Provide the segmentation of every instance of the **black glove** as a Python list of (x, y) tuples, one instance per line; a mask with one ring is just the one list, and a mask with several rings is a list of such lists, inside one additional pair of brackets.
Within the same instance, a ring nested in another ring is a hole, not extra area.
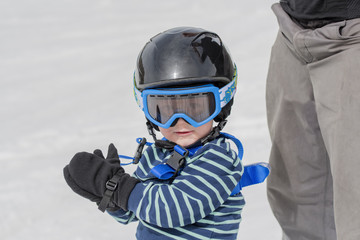
[(120, 207), (127, 212), (127, 207), (128, 199), (133, 189), (139, 180), (125, 173), (124, 169), (120, 165), (120, 161), (118, 155), (117, 150), (113, 144), (110, 143), (106, 160), (100, 150), (95, 150), (93, 154), (85, 152), (76, 153), (70, 162), (64, 169), (64, 177), (67, 183), (74, 192), (98, 204), (101, 211), (105, 211), (106, 209), (113, 211)]

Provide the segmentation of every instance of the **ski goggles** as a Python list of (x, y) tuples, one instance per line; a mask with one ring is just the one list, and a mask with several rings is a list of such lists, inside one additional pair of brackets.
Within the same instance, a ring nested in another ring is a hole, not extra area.
[(170, 128), (176, 119), (182, 118), (194, 127), (198, 127), (208, 122), (214, 118), (220, 113), (222, 108), (232, 99), (236, 91), (236, 76), (233, 80), (221, 89), (212, 85), (204, 85), (199, 87), (179, 88), (170, 88), (146, 89), (141, 92), (134, 86), (135, 97), (138, 104), (145, 114), (146, 118), (156, 125), (163, 128)]

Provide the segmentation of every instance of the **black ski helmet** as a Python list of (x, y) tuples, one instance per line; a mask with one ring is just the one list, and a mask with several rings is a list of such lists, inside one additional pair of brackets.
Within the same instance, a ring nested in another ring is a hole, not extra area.
[[(188, 27), (178, 27), (162, 32), (151, 38), (141, 51), (138, 57), (136, 68), (134, 75), (134, 85), (140, 92), (147, 89), (170, 87), (180, 87), (196, 85), (212, 84), (220, 88), (224, 86), (233, 80), (236, 74), (236, 68), (227, 49), (220, 38), (217, 34), (200, 28)], [(218, 116), (213, 119), (217, 122), (224, 121), (230, 113), (233, 102), (232, 98), (222, 109)]]

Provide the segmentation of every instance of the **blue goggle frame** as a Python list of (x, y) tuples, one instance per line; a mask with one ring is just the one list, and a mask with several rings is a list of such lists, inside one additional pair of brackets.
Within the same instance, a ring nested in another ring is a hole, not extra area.
[[(166, 88), (150, 89), (146, 89), (141, 92), (136, 88), (134, 83), (134, 92), (135, 98), (140, 108), (145, 114), (146, 118), (156, 125), (163, 128), (169, 128), (176, 119), (181, 118), (185, 120), (194, 127), (198, 127), (208, 122), (214, 118), (219, 114), (221, 110), (233, 97), (236, 91), (237, 79), (237, 72), (235, 66), (235, 72), (233, 80), (229, 83), (220, 89), (212, 85), (208, 85), (196, 87), (167, 89)], [(147, 101), (149, 95), (179, 95), (194, 94), (197, 93), (212, 93), (214, 97), (215, 103), (215, 109), (213, 113), (203, 121), (199, 122), (196, 121), (189, 116), (184, 113), (176, 113), (171, 116), (165, 123), (161, 123), (152, 117), (149, 112), (148, 107), (148, 99)]]

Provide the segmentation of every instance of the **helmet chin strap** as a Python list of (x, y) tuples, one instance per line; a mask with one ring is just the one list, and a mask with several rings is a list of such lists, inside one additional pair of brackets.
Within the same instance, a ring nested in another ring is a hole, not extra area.
[[(147, 119), (146, 126), (147, 124), (148, 133), (152, 136), (156, 146), (159, 147), (166, 149), (172, 150), (177, 144), (168, 140), (161, 140), (157, 139), (156, 134), (154, 130), (154, 125), (148, 120)], [(155, 129), (158, 130), (159, 132), (159, 129)]]
[[(170, 141), (158, 140), (155, 133), (154, 128), (150, 122), (151, 121), (147, 120), (146, 125), (147, 125), (148, 133), (152, 136), (154, 141), (155, 141), (156, 146), (161, 147), (167, 149), (173, 149), (173, 147), (177, 144), (175, 143)], [(220, 121), (217, 126), (213, 127), (213, 128), (208, 135), (203, 138), (199, 140), (201, 144), (202, 145), (203, 145), (213, 140), (219, 136), (222, 129), (223, 129), (227, 122), (227, 120), (223, 119), (225, 120)]]
[(222, 129), (223, 129), (227, 122), (227, 120), (223, 119), (225, 120), (220, 121), (217, 126), (213, 127), (213, 128), (209, 134), (205, 137), (200, 140), (202, 145), (206, 144), (206, 143), (211, 141), (218, 137), (219, 136)]
[(150, 135), (152, 136), (154, 141), (156, 142), (157, 140), (156, 135), (154, 129), (154, 128), (149, 120), (147, 120), (146, 125), (147, 125), (147, 129), (149, 134)]

